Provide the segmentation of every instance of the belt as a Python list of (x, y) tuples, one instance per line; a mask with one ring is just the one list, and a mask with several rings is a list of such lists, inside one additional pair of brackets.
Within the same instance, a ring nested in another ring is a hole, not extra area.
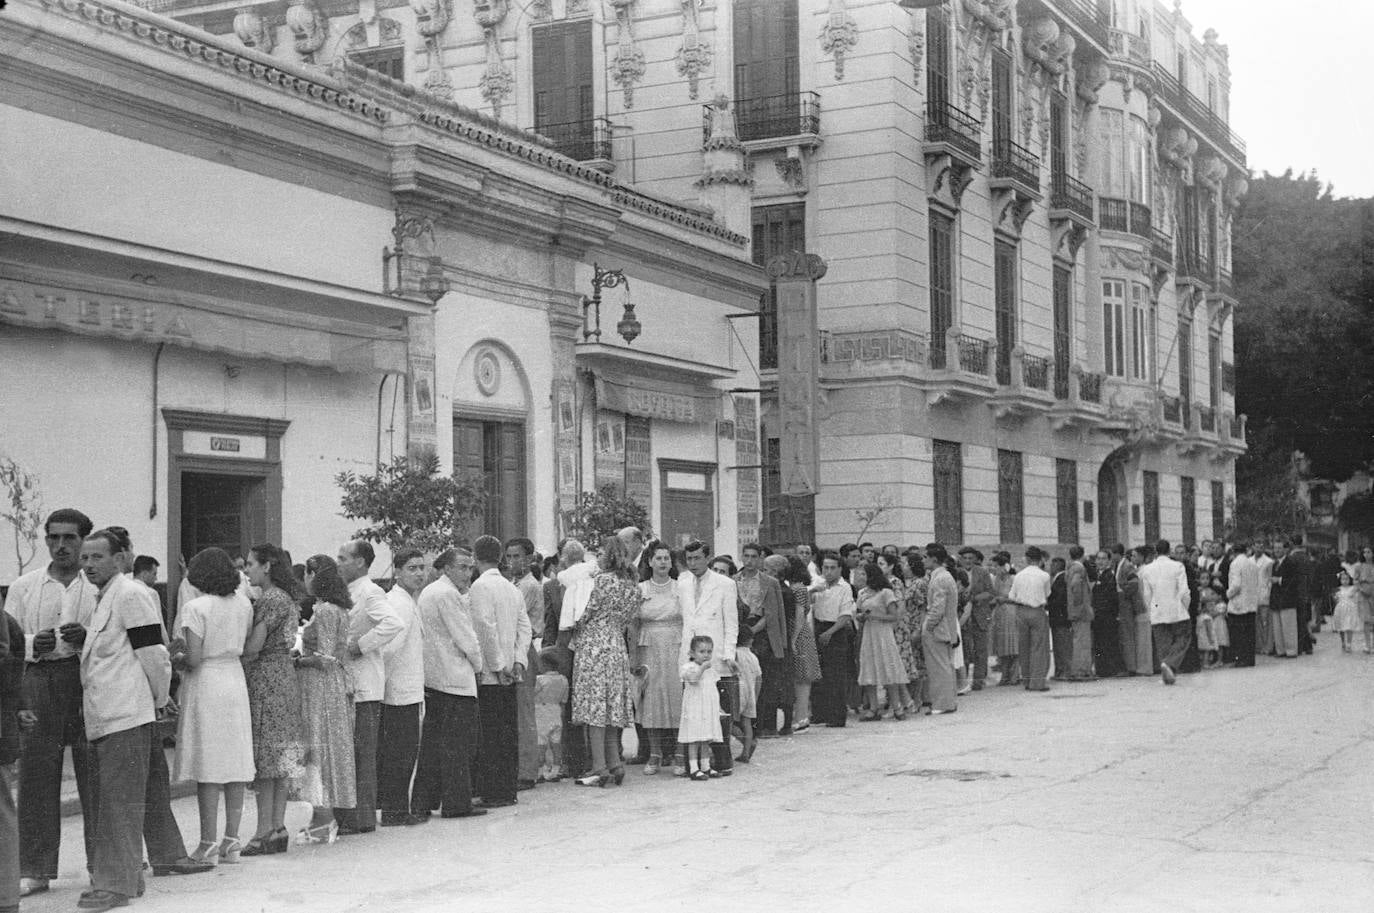
[(73, 655), (71, 656), (45, 660), (31, 661), (26, 663), (26, 667), (30, 669), (37, 667), (56, 667), (80, 663), (80, 655)]

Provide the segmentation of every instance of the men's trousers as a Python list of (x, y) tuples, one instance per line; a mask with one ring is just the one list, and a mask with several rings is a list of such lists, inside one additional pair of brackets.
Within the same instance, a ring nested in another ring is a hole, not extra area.
[(377, 749), (381, 710), (381, 701), (361, 701), (355, 703), (354, 745), (356, 788), (356, 806), (351, 809), (334, 808), (335, 819), (342, 826), (367, 832), (375, 829), (377, 822), (376, 812), (378, 779), (377, 772)]
[(84, 730), (79, 658), (73, 658), (26, 664), (24, 686), (29, 706), (38, 718), (34, 730), (23, 738), (19, 768), (18, 799), (20, 870), (23, 877), (51, 879), (57, 878), (61, 829), (61, 785), (65, 747), (70, 746), (78, 796), (81, 804), (88, 871), (93, 864), (95, 832), (91, 758)]
[(424, 702), (405, 705), (381, 704), (378, 734), (377, 777), (377, 803), (384, 814), (404, 814), (410, 811), (410, 788), (418, 757), (420, 737), (420, 712)]
[(1155, 646), (1161, 665), (1166, 665), (1176, 673), (1180, 671), (1190, 644), (1193, 630), (1193, 621), (1188, 619), (1179, 622), (1152, 624), (1152, 630)]
[(734, 764), (731, 736), (732, 724), (740, 719), (740, 698), (739, 693), (740, 683), (737, 675), (720, 676), (716, 684), (720, 706), (720, 720), (723, 739), (721, 743), (712, 743), (712, 769), (721, 772), (732, 772)]
[(504, 804), (516, 801), (519, 757), (516, 685), (483, 684), (478, 686), (478, 701), (481, 735), (480, 746), (474, 769), (474, 780), (477, 792), (487, 804)]
[(795, 689), (793, 685), (793, 658), (789, 650), (781, 656), (774, 655), (767, 639), (763, 638), (758, 644), (757, 654), (761, 671), (761, 686), (757, 707), (758, 713), (755, 727), (756, 733), (778, 731), (777, 715), (780, 709), (783, 714), (783, 727), (791, 728), (795, 698)]
[(1065, 679), (1071, 675), (1073, 648), (1073, 629), (1069, 626), (1050, 626), (1051, 648), (1053, 660), (1053, 674), (1056, 678)]
[(956, 709), (956, 672), (953, 662), (953, 648), (949, 642), (938, 640), (931, 632), (925, 631), (922, 636), (920, 646), (926, 667), (928, 695), (932, 711), (952, 711)]
[(1298, 652), (1302, 654), (1308, 654), (1312, 652), (1314, 640), (1311, 629), (1313, 614), (1310, 602), (1306, 602), (1298, 606), (1296, 613), (1296, 620)]
[(142, 865), (145, 816), (151, 747), (156, 737), (156, 724), (150, 723), (106, 735), (90, 743), (94, 759), (95, 813), (95, 851), (92, 883), (93, 889), (109, 891), (129, 897), (136, 896)]
[(1298, 655), (1299, 642), (1298, 637), (1298, 613), (1296, 609), (1289, 609), (1271, 610), (1271, 626), (1275, 650), (1278, 656), (1294, 657)]
[(1070, 676), (1074, 678), (1090, 678), (1093, 674), (1093, 644), (1092, 621), (1088, 620), (1072, 621), (1072, 644)]
[(149, 863), (157, 865), (168, 865), (181, 859), (187, 855), (183, 836), (173, 813), (171, 804), (170, 772), (159, 728), (154, 727), (150, 741), (147, 782), (145, 793), (145, 807), (142, 830)]
[(471, 765), (482, 737), (477, 697), (457, 695), (426, 689), (423, 733), (411, 804), (413, 812), (420, 813), (441, 809), (447, 814), (466, 812), (472, 809)]
[(1016, 619), (1018, 638), (1018, 652), (1025, 681), (1024, 685), (1027, 690), (1046, 690), (1048, 686), (1046, 681), (1050, 663), (1050, 631), (1047, 614), (1044, 608), (1018, 605)]
[(1101, 677), (1115, 676), (1127, 670), (1121, 652), (1121, 645), (1117, 614), (1108, 612), (1096, 611), (1092, 622), (1093, 656), (1095, 673)]
[(961, 626), (961, 634), (966, 659), (972, 668), (972, 682), (979, 687), (985, 684), (988, 677), (988, 632), (970, 618)]
[(19, 903), (18, 888), (20, 880), (20, 849), (18, 815), (14, 791), (17, 784), (16, 764), (0, 764), (0, 909), (17, 909)]
[(539, 670), (537, 653), (531, 645), (527, 655), (524, 676), (517, 684), (518, 759), (518, 779), (532, 782), (538, 779), (542, 756), (538, 743), (535, 714), (535, 683)]
[(839, 623), (816, 621), (815, 628), (822, 676), (821, 680), (812, 686), (812, 721), (844, 727), (847, 717), (847, 699), (852, 670), (849, 660), (850, 645), (853, 635), (852, 628), (846, 623), (840, 626), (827, 644), (821, 645), (820, 637)]
[(1231, 648), (1237, 668), (1250, 667), (1255, 666), (1255, 645), (1256, 613), (1227, 614), (1227, 620), (1231, 643)]
[(1274, 652), (1274, 640), (1271, 611), (1267, 605), (1260, 605), (1254, 615), (1256, 636), (1256, 653), (1267, 655)]

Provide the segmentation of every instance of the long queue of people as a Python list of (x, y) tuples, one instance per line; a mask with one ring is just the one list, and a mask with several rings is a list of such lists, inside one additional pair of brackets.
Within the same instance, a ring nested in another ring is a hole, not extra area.
[[(570, 538), (545, 562), (529, 540), (486, 537), (431, 557), (409, 547), (394, 550), (388, 591), (370, 578), (374, 549), (360, 540), (297, 564), (277, 545), (256, 545), (240, 563), (214, 547), (191, 557), (170, 628), (154, 591), (132, 575), (135, 556), (127, 532), (64, 508), (46, 519), (49, 563), (11, 585), (0, 640), (0, 913), (18, 909), (18, 898), (48, 890), (58, 874), (62, 756), (70, 748), (81, 802), (90, 885), (77, 907), (96, 911), (125, 905), (144, 891), (144, 845), (152, 875), (185, 875), (377, 829), (476, 816), (517, 804), (519, 792), (566, 779), (582, 787), (621, 787), (632, 764), (648, 775), (717, 780), (750, 763), (760, 742), (825, 726), (954, 713), (960, 697), (987, 687), (994, 662), (1002, 685), (1049, 691), (1049, 681), (1159, 674), (1168, 685), (1180, 674), (1218, 664), (1253, 665), (1256, 649), (1289, 657), (1311, 649), (1313, 596), (1328, 573), (1286, 544), (1216, 546), (1196, 556), (1168, 544), (1103, 550), (1090, 560), (1074, 545), (1062, 559), (1030, 546), (1018, 568), (1006, 552), (849, 544), (828, 552), (811, 545), (742, 547), (739, 564), (698, 541), (677, 550), (630, 527), (606, 536), (594, 555)], [(1339, 627), (1350, 618), (1373, 639), (1374, 554), (1343, 568), (1341, 598), (1330, 600)], [(188, 853), (169, 804), (174, 780), (196, 783), (200, 843)], [(289, 801), (310, 803), (310, 822), (292, 836), (284, 822)], [(243, 807), (250, 784), (256, 803), (255, 830), (243, 838)], [(17, 808), (7, 761), (21, 758)], [(625, 757), (623, 735), (633, 727), (637, 756)], [(176, 750), (169, 770), (162, 742), (174, 732)]]

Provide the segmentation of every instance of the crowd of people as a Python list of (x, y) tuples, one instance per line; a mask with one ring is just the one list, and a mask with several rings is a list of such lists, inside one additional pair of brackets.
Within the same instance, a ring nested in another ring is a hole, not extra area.
[[(1222, 665), (1254, 666), (1256, 652), (1291, 658), (1308, 652), (1327, 614), (1349, 652), (1361, 633), (1366, 654), (1374, 650), (1374, 552), (1311, 556), (1289, 542), (1111, 547), (1089, 558), (1078, 545), (1057, 558), (1032, 545), (1020, 557), (944, 545), (742, 546), (738, 562), (694, 540), (678, 550), (631, 527), (606, 535), (593, 555), (571, 538), (545, 561), (528, 539), (483, 537), (433, 556), (405, 547), (392, 550), (390, 578), (373, 580), (374, 549), (359, 540), (296, 565), (278, 545), (260, 544), (239, 560), (214, 547), (193, 556), (168, 614), (150, 585), (157, 563), (135, 554), (127, 532), (64, 508), (46, 518), (49, 561), (10, 586), (0, 638), (0, 911), (17, 911), (19, 898), (48, 890), (58, 874), (62, 762), (69, 747), (82, 811), (89, 885), (77, 905), (91, 911), (123, 906), (144, 891), (144, 846), (152, 875), (191, 875), (248, 858), (442, 817), (467, 818), (517, 804), (519, 792), (568, 778), (581, 787), (621, 787), (628, 767), (701, 782), (733, 775), (763, 741), (825, 727), (957, 712), (960, 697), (996, 684), (1047, 692), (1050, 682), (1157, 674), (1169, 686), (1182, 674)], [(170, 805), (173, 780), (196, 784), (200, 843), (188, 853)], [(311, 821), (292, 836), (284, 822), (289, 801), (310, 803)], [(244, 840), (243, 807), (250, 786), (256, 802), (255, 829)], [(626, 729), (635, 729), (636, 757), (624, 753)], [(163, 743), (175, 741), (170, 770)]]

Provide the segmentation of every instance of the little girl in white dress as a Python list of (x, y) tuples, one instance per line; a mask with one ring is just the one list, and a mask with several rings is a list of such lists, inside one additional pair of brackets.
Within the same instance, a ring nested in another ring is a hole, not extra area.
[(684, 684), (682, 710), (677, 741), (686, 746), (690, 779), (697, 780), (719, 777), (719, 773), (711, 769), (711, 742), (723, 742), (720, 720), (721, 707), (717, 686), (719, 675), (712, 665), (713, 641), (709, 636), (697, 635), (689, 642), (690, 660), (681, 667), (681, 677)]
[(1353, 633), (1362, 628), (1358, 591), (1349, 572), (1343, 569), (1339, 574), (1339, 584), (1333, 618), (1334, 628), (1339, 633), (1343, 652), (1353, 652)]

